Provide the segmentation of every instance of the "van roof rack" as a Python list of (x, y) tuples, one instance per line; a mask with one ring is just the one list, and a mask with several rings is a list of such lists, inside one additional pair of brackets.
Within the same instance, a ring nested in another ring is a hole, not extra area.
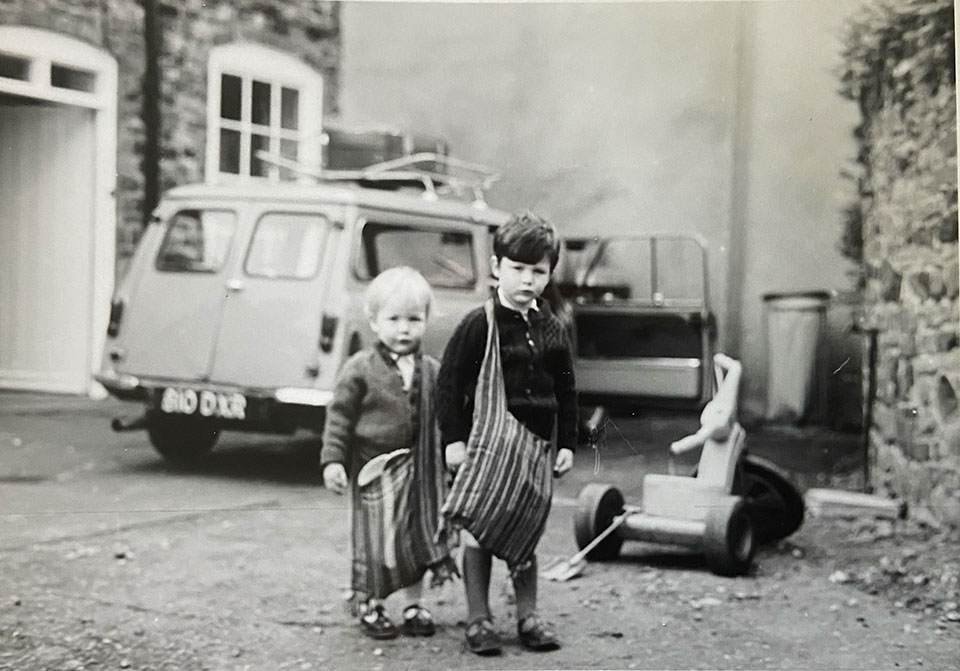
[[(500, 174), (489, 167), (464, 161), (444, 155), (430, 152), (422, 152), (370, 165), (363, 169), (349, 170), (327, 170), (315, 168), (264, 150), (258, 150), (256, 155), (260, 160), (282, 168), (326, 182), (350, 182), (382, 188), (399, 188), (403, 186), (418, 186), (423, 188), (424, 196), (430, 199), (453, 198), (464, 199), (472, 195), (474, 206), (486, 207), (486, 191), (500, 178)], [(417, 166), (424, 163), (432, 163), (435, 169), (431, 170)], [(441, 167), (461, 173), (453, 174), (435, 170)]]

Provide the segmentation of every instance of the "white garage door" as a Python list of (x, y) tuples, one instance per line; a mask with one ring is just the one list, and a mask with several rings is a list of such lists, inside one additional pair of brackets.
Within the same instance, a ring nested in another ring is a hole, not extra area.
[(0, 387), (67, 392), (85, 392), (89, 386), (92, 339), (90, 318), (93, 297), (95, 140), (95, 111), (84, 108), (38, 102), (12, 96), (0, 96)]

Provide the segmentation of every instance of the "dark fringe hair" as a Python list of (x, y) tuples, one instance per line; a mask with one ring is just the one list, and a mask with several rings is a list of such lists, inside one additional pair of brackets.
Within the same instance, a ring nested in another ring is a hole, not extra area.
[(549, 257), (551, 273), (559, 260), (560, 241), (555, 228), (549, 221), (528, 210), (514, 215), (503, 225), (498, 228), (494, 236), (493, 251), (498, 260), (505, 257), (521, 263), (536, 264), (546, 256)]

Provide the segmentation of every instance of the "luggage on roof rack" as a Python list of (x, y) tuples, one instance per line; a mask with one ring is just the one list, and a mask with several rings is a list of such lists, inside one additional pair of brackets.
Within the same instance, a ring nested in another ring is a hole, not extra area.
[[(361, 128), (346, 128), (333, 126), (324, 129), (324, 148), (322, 165), (325, 170), (359, 170), (375, 164), (381, 163), (420, 153), (429, 153), (445, 156), (449, 155), (449, 146), (445, 141), (429, 135), (415, 134), (393, 129)], [(444, 172), (443, 165), (437, 164), (427, 168), (434, 172)]]

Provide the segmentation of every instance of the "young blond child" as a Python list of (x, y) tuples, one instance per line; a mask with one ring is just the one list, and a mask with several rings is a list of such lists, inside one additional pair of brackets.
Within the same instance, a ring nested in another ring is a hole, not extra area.
[[(553, 226), (536, 215), (525, 211), (496, 230), (492, 266), (499, 287), (485, 305), (467, 314), (452, 336), (445, 350), (439, 380), (440, 420), (447, 465), (458, 473), (442, 509), (448, 530), (461, 529), (464, 543), (463, 574), (468, 610), (466, 640), (469, 649), (479, 655), (500, 654), (502, 641), (493, 627), (488, 599), (492, 555), (507, 561), (515, 589), (518, 639), (524, 647), (540, 652), (560, 648), (559, 638), (537, 613), (537, 568), (535, 550), (549, 513), (553, 475), (560, 476), (572, 467), (578, 436), (578, 412), (570, 343), (562, 324), (541, 298), (558, 259), (559, 241)], [(555, 460), (549, 457), (554, 429), (558, 440)]]
[(413, 457), (419, 466), (410, 489), (418, 499), (412, 504), (411, 527), (431, 529), (435, 530), (445, 485), (443, 459), (435, 415), (430, 410), (440, 363), (420, 351), (431, 304), (432, 292), (426, 280), (413, 268), (399, 267), (383, 271), (370, 284), (365, 297), (365, 313), (378, 342), (348, 358), (338, 377), (333, 400), (327, 409), (320, 460), (325, 487), (339, 494), (352, 489), (352, 557), (351, 586), (359, 606), (361, 631), (377, 640), (393, 638), (400, 634), (431, 636), (437, 630), (431, 613), (421, 604), (422, 579), (400, 588), (405, 604), (400, 628), (389, 618), (383, 602), (372, 597), (370, 565), (376, 559), (367, 556), (371, 535), (379, 532), (369, 528), (361, 511), (361, 496), (357, 476), (363, 466), (376, 457), (404, 448), (432, 452)]

